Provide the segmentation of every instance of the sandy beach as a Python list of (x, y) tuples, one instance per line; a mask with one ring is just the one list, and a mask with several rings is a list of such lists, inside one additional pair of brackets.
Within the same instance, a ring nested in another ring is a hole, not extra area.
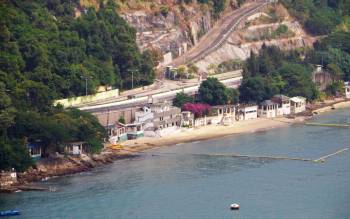
[(121, 143), (121, 145), (124, 149), (128, 148), (131, 152), (132, 151), (138, 152), (157, 147), (182, 143), (205, 140), (210, 139), (217, 138), (225, 136), (238, 134), (251, 133), (263, 131), (270, 129), (288, 126), (288, 125), (298, 123), (303, 123), (306, 117), (302, 116), (301, 117), (291, 118), (287, 118), (283, 117), (270, 119), (260, 118), (252, 120), (242, 121), (236, 122), (229, 126), (219, 125), (210, 125), (198, 127), (190, 129), (183, 129), (179, 132), (163, 137), (156, 138), (148, 137), (140, 138), (135, 140), (131, 140)]
[[(121, 147), (116, 147), (121, 151), (136, 152), (140, 152), (145, 150), (163, 146), (167, 146), (182, 143), (198, 141), (222, 137), (230, 135), (251, 133), (263, 131), (275, 128), (284, 127), (298, 123), (304, 123), (304, 121), (311, 117), (302, 115), (294, 118), (279, 117), (270, 119), (262, 118), (258, 118), (253, 120), (241, 121), (236, 122), (229, 126), (217, 125), (212, 125), (197, 127), (190, 129), (183, 129), (179, 132), (163, 137), (154, 138), (150, 137), (138, 138), (140, 139), (125, 141), (120, 144)], [(323, 103), (313, 105), (313, 108), (310, 113), (313, 114), (319, 114), (331, 111), (331, 110), (336, 109), (350, 107), (350, 100), (338, 99), (323, 102)]]

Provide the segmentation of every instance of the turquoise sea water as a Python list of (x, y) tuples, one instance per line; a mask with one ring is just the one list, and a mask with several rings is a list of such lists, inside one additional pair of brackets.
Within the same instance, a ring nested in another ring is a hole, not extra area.
[[(42, 184), (58, 188), (58, 192), (25, 192), (13, 194), (0, 194), (0, 210), (19, 208), (23, 214), (18, 218), (147, 218), (151, 219), (184, 218), (188, 219), (207, 218), (334, 218), (350, 218), (350, 151), (331, 157), (324, 163), (317, 163), (298, 161), (238, 158), (210, 156), (204, 154), (226, 154), (234, 153), (254, 155), (283, 156), (309, 158), (315, 159), (343, 148), (350, 146), (350, 129), (345, 129), (294, 125), (290, 127), (271, 130), (259, 133), (232, 136), (213, 140), (182, 144), (150, 151), (138, 158), (117, 161), (113, 164), (96, 169), (90, 172), (50, 180)], [(345, 123), (350, 116), (350, 109), (336, 110), (314, 119), (318, 122)], [(229, 211), (230, 203), (239, 203), (241, 207), (240, 211)]]

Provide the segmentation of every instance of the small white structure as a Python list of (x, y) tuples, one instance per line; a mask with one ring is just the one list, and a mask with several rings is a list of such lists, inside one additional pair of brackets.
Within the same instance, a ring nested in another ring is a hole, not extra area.
[(264, 118), (273, 118), (277, 116), (277, 114), (278, 104), (270, 100), (265, 100), (260, 104), (258, 112), (258, 116)]
[(294, 114), (300, 113), (305, 111), (306, 109), (306, 98), (299, 96), (295, 97), (293, 97), (290, 99), (291, 109), (291, 113)]
[(12, 185), (17, 183), (17, 173), (16, 173), (13, 168), (12, 171), (1, 171), (0, 174), (0, 188), (6, 188), (11, 186)]
[(233, 105), (217, 105), (219, 106), (214, 106), (212, 110), (214, 112), (214, 116), (218, 117), (217, 118), (212, 120), (213, 121), (218, 121), (215, 123), (223, 125), (231, 125), (235, 119), (235, 106)]
[(282, 95), (275, 95), (271, 100), (277, 103), (278, 103), (277, 114), (277, 116), (289, 115), (291, 113), (290, 106), (290, 98), (286, 96), (281, 94)]
[(68, 144), (65, 148), (65, 152), (71, 155), (79, 155), (83, 153), (84, 152), (83, 147), (84, 142), (70, 142), (72, 143), (68, 143)]
[(249, 104), (247, 105), (240, 105), (236, 108), (237, 110), (236, 116), (236, 120), (241, 121), (241, 120), (245, 120), (256, 119), (257, 118), (258, 106), (254, 104)]
[(194, 116), (192, 112), (188, 111), (182, 111), (182, 116), (181, 127), (193, 127), (194, 125)]
[(109, 138), (109, 142), (112, 144), (116, 144), (118, 142), (124, 141), (127, 140), (127, 134), (126, 125), (118, 122), (114, 123), (116, 124), (112, 124), (108, 126), (107, 127), (108, 134)]
[(345, 93), (345, 97), (348, 99), (350, 99), (350, 82), (344, 82)]
[(33, 159), (37, 159), (41, 158), (42, 153), (42, 149), (40, 145), (37, 143), (28, 143), (27, 146), (29, 153), (29, 154)]

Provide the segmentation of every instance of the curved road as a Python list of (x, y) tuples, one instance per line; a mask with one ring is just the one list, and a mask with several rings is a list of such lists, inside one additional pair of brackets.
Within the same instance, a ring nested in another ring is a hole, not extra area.
[(257, 11), (262, 7), (267, 4), (267, 1), (257, 1), (245, 5), (238, 9), (231, 12), (218, 22), (200, 41), (185, 54), (173, 60), (173, 61), (170, 65), (174, 66), (178, 66), (182, 64), (186, 64), (195, 62), (203, 58), (221, 46), (235, 29), (242, 20), (253, 14)]

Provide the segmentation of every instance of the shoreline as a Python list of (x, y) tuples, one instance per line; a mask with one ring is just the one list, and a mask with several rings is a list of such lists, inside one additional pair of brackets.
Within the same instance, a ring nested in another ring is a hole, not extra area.
[[(91, 156), (83, 155), (79, 157), (65, 157), (61, 156), (56, 158), (46, 158), (38, 161), (35, 168), (31, 168), (23, 173), (18, 173), (18, 183), (6, 189), (0, 189), (0, 192), (14, 192), (20, 190), (21, 187), (28, 186), (29, 190), (38, 190), (32, 183), (40, 181), (45, 181), (50, 178), (74, 174), (91, 170), (96, 167), (112, 163), (116, 160), (125, 159), (129, 159), (140, 156), (141, 153), (147, 150), (168, 146), (206, 140), (214, 139), (242, 134), (265, 132), (265, 131), (277, 128), (287, 127), (294, 124), (303, 124), (306, 120), (311, 118), (315, 115), (319, 115), (335, 109), (350, 107), (350, 99), (340, 99), (322, 103), (314, 104), (304, 113), (297, 115), (293, 118), (281, 117), (271, 118), (273, 119), (259, 118), (250, 120), (234, 122), (233, 124), (228, 126), (218, 125), (210, 125), (198, 127), (191, 129), (184, 129), (180, 132), (174, 133), (168, 136), (156, 138), (149, 137), (145, 137), (134, 140), (130, 140), (123, 142), (116, 146), (107, 146), (100, 154)], [(50, 188), (46, 188), (41, 190), (50, 190)]]
[(306, 116), (299, 116), (295, 118), (288, 118), (282, 117), (270, 119), (263, 118), (259, 118), (252, 120), (240, 121), (228, 126), (216, 125), (209, 125), (205, 126), (197, 127), (192, 130), (186, 130), (163, 137), (156, 138), (148, 137), (144, 137), (139, 139), (127, 141), (123, 142), (120, 144), (122, 148), (128, 148), (128, 151), (136, 152), (142, 152), (151, 149), (160, 147), (186, 143), (198, 141), (202, 141), (236, 135), (263, 132), (272, 129), (277, 128), (286, 127), (292, 124), (299, 124), (304, 122), (308, 117)]

